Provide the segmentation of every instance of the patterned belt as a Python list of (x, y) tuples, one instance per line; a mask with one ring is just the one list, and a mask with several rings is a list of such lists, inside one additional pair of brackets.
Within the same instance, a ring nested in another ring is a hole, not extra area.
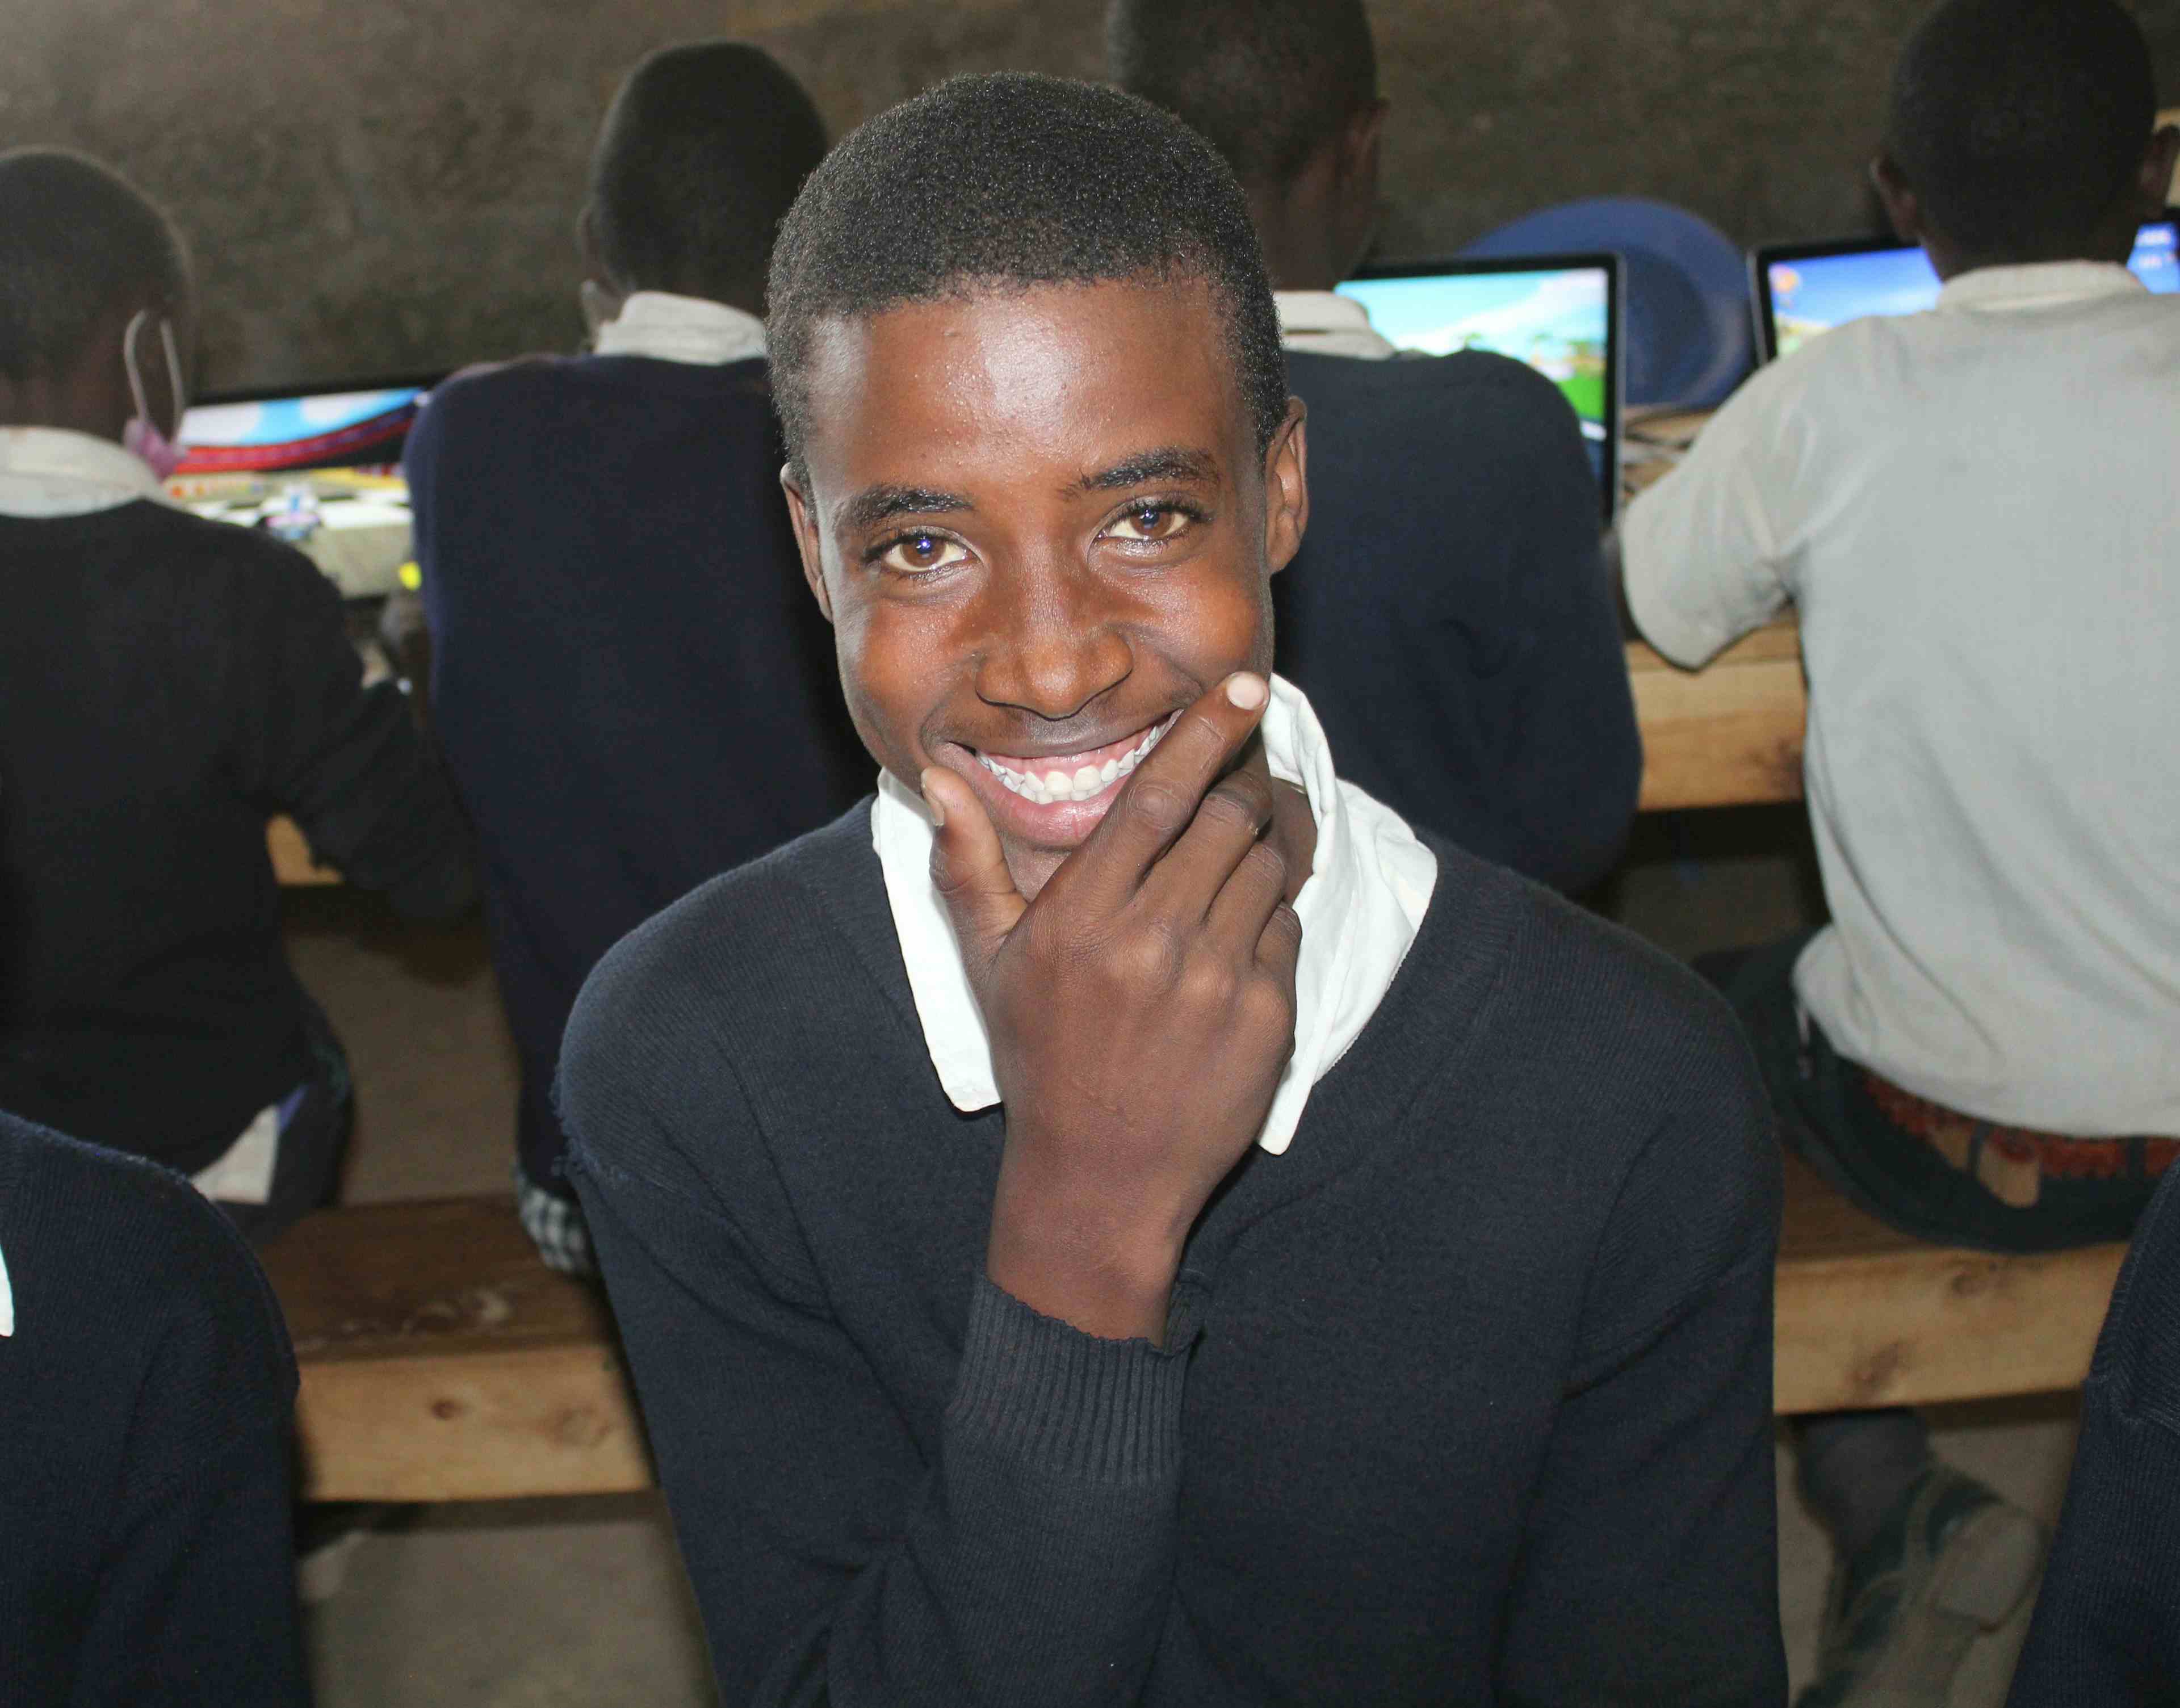
[(1861, 1075), (1869, 1095), (1891, 1124), (1930, 1145), (1952, 1167), (1971, 1175), (2002, 1202), (2023, 1209), (2038, 1203), (2043, 1178), (2078, 1181), (2151, 1180), (2161, 1175), (2180, 1155), (2180, 1138), (2155, 1137), (2083, 1139), (1985, 1121), (1923, 1098), (1864, 1068)]

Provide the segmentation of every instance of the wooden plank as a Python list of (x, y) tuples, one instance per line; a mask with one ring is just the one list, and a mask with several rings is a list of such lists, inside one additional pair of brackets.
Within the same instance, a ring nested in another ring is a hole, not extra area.
[[(298, 1416), (306, 1499), (425, 1502), (630, 1491), (650, 1486), (653, 1474), (608, 1313), (596, 1288), (546, 1269), (522, 1233), (508, 1200), (443, 1200), (340, 1209), (310, 1216), (264, 1255), (302, 1366)], [(1783, 1414), (1976, 1398), (2073, 1388), (2084, 1377), (2125, 1248), (2114, 1244), (2035, 1257), (2008, 1257), (1925, 1246), (1860, 1212), (1789, 1156), (1775, 1305), (1775, 1409)]]
[(1644, 750), (1644, 766), (1638, 810), (1647, 811), (1792, 801), (1803, 796), (1802, 754), (1808, 706), (1797, 632), (1791, 621), (1771, 624), (1729, 649), (1701, 672), (1682, 672), (1639, 640), (1627, 645), (1630, 677)]
[(303, 887), (342, 883), (342, 874), (332, 868), (319, 865), (313, 860), (306, 838), (291, 820), (283, 816), (268, 821), (267, 836), (268, 849), (277, 880), (281, 885)]
[(2011, 1256), (1923, 1245), (1854, 1209), (1791, 1156), (1775, 1309), (1775, 1411), (1784, 1414), (1991, 1398), (2070, 1389), (2084, 1379), (2126, 1247), (2109, 1244), (2036, 1256)]
[(640, 1425), (619, 1360), (608, 1346), (593, 1346), (303, 1363), (297, 1415), (302, 1455), (301, 1496), (307, 1500), (426, 1502), (622, 1492), (649, 1487), (653, 1478)]
[(646, 1486), (652, 1478), (642, 1436), (603, 1298), (592, 1286), (550, 1271), (537, 1258), (508, 1200), (482, 1198), (361, 1206), (319, 1212), (300, 1223), (263, 1255), (302, 1368), (298, 1413), (306, 1498), (420, 1501), (619, 1491)]

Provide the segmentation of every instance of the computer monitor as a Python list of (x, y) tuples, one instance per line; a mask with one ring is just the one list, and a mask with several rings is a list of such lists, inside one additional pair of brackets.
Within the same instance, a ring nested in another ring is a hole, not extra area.
[(185, 410), (179, 436), (184, 455), (168, 487), (172, 497), (200, 515), (268, 531), (302, 549), (350, 599), (380, 597), (394, 591), (413, 554), (408, 490), (399, 464), (406, 435), (438, 375), (233, 393), (206, 398)]
[(1621, 362), (1621, 277), (1619, 257), (1608, 253), (1478, 260), (1449, 260), (1369, 266), (1335, 288), (1363, 305), (1379, 334), (1403, 351), (1437, 356), (1471, 349), (1489, 350), (1523, 362), (1553, 381), (1572, 407), (1591, 454), (1604, 519), (1610, 524), (1618, 501)]
[[(1791, 354), (1810, 339), (1851, 319), (1919, 312), (1935, 305), (1941, 283), (1921, 248), (1890, 239), (1864, 239), (1767, 246), (1756, 251), (1750, 266), (1759, 346), (1765, 361)], [(2180, 294), (2180, 214), (2170, 210), (2165, 217), (2140, 228), (2128, 266), (2151, 291)]]

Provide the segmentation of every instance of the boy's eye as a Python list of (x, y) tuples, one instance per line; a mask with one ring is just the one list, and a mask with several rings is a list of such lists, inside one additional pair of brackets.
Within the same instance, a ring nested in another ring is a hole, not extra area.
[(880, 560), (882, 567), (903, 573), (922, 574), (967, 560), (968, 553), (957, 541), (935, 533), (916, 531), (900, 536), (884, 553)]
[(1153, 541), (1169, 539), (1186, 529), (1192, 519), (1180, 509), (1169, 504), (1148, 504), (1132, 509), (1116, 519), (1107, 530), (1108, 535), (1125, 540)]

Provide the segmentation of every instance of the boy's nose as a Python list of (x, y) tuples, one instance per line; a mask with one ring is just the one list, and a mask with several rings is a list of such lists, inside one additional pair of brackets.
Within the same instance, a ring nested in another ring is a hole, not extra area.
[(1021, 589), (995, 615), (978, 680), (979, 695), (988, 702), (1016, 706), (1055, 721), (1071, 717), (1128, 675), (1132, 667), (1132, 652), (1107, 598), (1092, 577), (1038, 578), (1037, 585)]

